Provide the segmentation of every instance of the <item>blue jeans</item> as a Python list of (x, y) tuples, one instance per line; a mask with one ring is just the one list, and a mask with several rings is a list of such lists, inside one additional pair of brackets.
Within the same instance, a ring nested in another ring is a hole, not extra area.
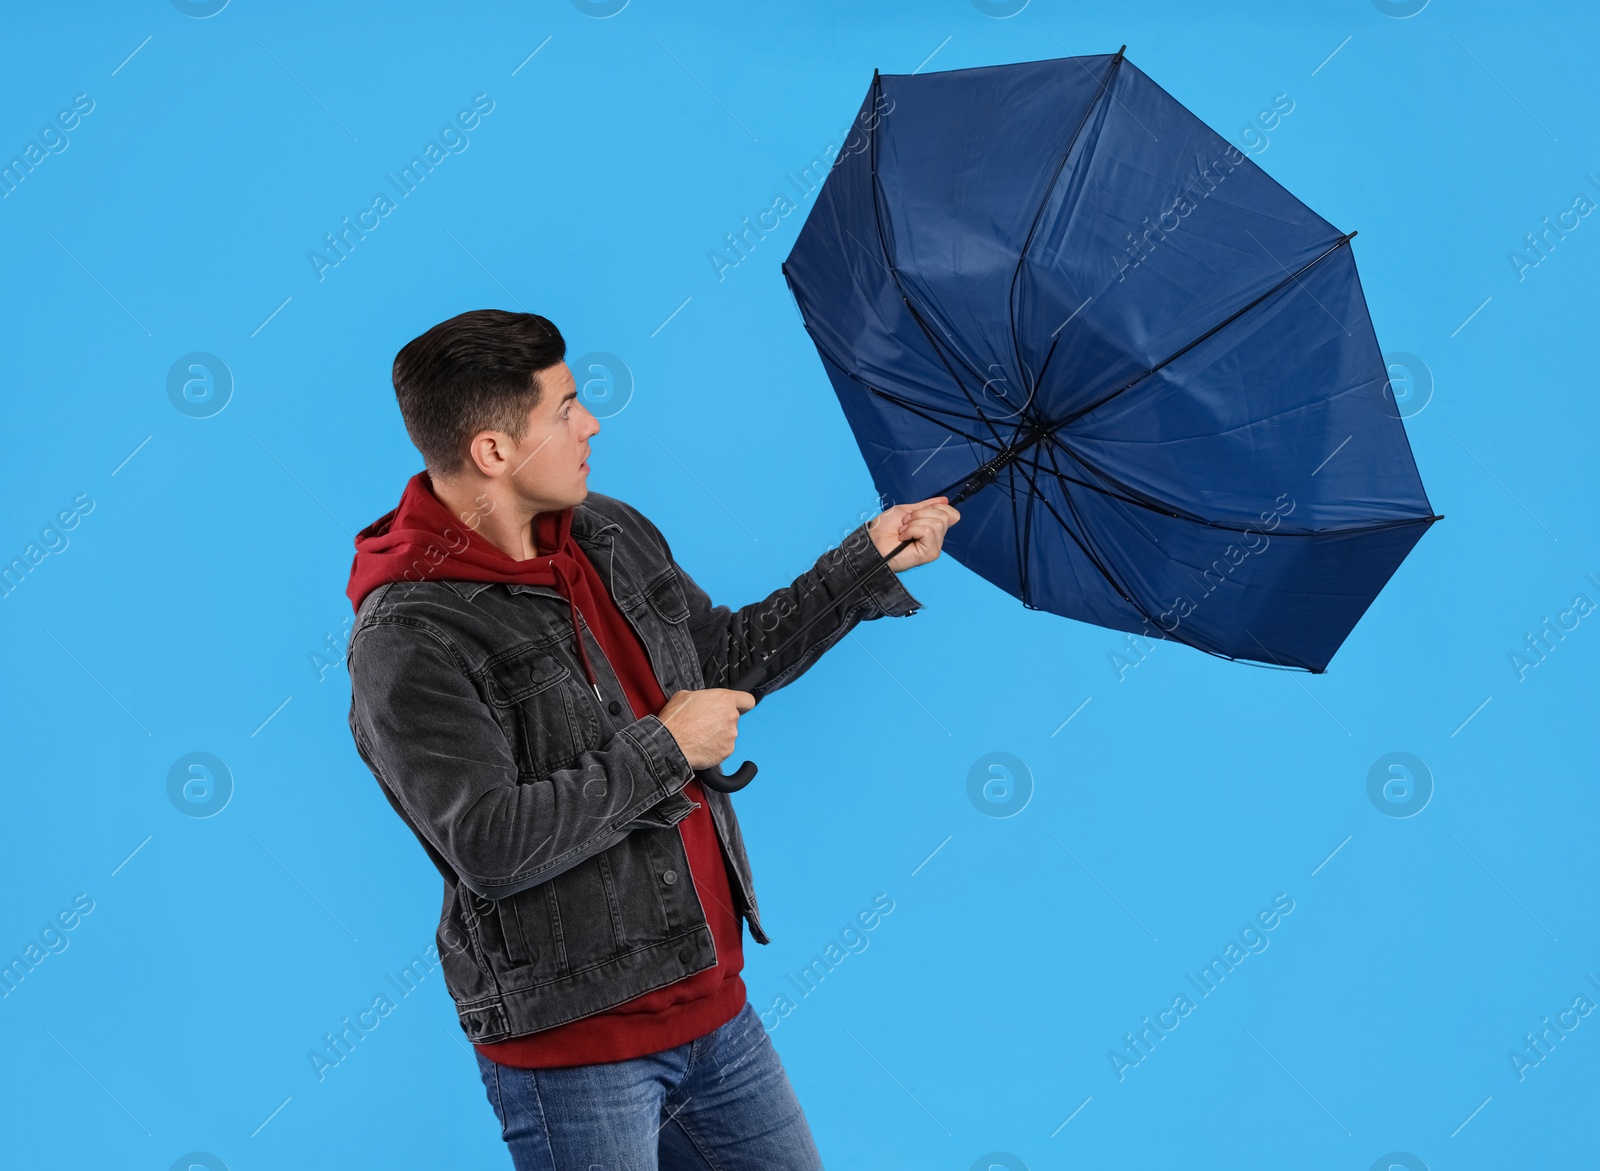
[(647, 1056), (618, 1062), (549, 1069), (521, 1069), (503, 1066), (477, 1054), (479, 1069), (517, 1171), (819, 1171), (822, 1165), (805, 1116), (755, 1009), (749, 1002), (726, 1024), (691, 1042)]

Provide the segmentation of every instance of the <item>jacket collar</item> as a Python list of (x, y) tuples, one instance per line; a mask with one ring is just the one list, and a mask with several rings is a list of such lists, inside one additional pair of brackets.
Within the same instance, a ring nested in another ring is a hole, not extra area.
[[(590, 497), (575, 506), (572, 521), (572, 535), (588, 556), (609, 547), (617, 531), (621, 530), (621, 524), (610, 518), (592, 505)], [(506, 588), (513, 594), (530, 593), (548, 596), (564, 602), (564, 597), (554, 587), (510, 582)], [(446, 580), (445, 583), (469, 601), (479, 592), (496, 583), (454, 580)]]
[(621, 529), (620, 523), (610, 519), (594, 508), (589, 497), (575, 507), (572, 522), (572, 533), (582, 543), (592, 542), (601, 533), (611, 529)]

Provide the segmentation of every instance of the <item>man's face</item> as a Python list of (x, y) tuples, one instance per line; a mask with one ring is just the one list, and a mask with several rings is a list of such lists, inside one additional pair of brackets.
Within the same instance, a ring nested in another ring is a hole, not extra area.
[(587, 495), (589, 439), (600, 431), (599, 421), (578, 400), (574, 376), (564, 361), (537, 374), (542, 392), (540, 402), (531, 410), (526, 434), (510, 456), (512, 482), (523, 496), (550, 511), (580, 504)]

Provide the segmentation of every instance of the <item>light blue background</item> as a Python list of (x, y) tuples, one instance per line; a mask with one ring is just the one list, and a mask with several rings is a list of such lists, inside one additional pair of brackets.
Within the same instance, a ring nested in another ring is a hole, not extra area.
[[(1261, 670), (1162, 643), (1120, 680), (1109, 659), (1122, 635), (1027, 610), (948, 558), (905, 575), (922, 613), (861, 626), (807, 676), (746, 717), (737, 755), (763, 767), (739, 802), (772, 946), (747, 945), (750, 996), (760, 1010), (880, 891), (895, 909), (772, 1033), (830, 1168), (965, 1168), (994, 1151), (1017, 1167), (1364, 1168), (1398, 1150), (1436, 1169), (1592, 1165), (1599, 1140), (1600, 1014), (1587, 1017), (1519, 1082), (1506, 1055), (1600, 978), (1594, 835), (1600, 613), (1586, 618), (1519, 682), (1507, 655), (1582, 592), (1597, 601), (1594, 338), (1600, 218), (1587, 217), (1520, 281), (1507, 254), (1600, 177), (1591, 17), (1581, 6), (1432, 4), (1401, 20), (1368, 3), (1093, 6), (1038, 0), (999, 20), (964, 0), (772, 4), (636, 1), (606, 20), (562, 2), (366, 6), (236, 0), (208, 20), (151, 0), (6, 12), (0, 161), (82, 91), (95, 109), (0, 206), (5, 272), (4, 561), (85, 492), (94, 508), (0, 605), (7, 657), (2, 959), (16, 954), (81, 891), (95, 907), (0, 1006), (6, 1165), (167, 1168), (184, 1152), (209, 1151), (231, 1167), (505, 1167), (510, 1161), (437, 972), (319, 1083), (306, 1056), (432, 940), (440, 880), (353, 750), (343, 665), (319, 678), (310, 654), (344, 638), (352, 533), (391, 508), (420, 461), (405, 435), (387, 376), (398, 347), (445, 316), (489, 305), (549, 315), (576, 356), (604, 350), (632, 371), (633, 396), (596, 437), (591, 486), (642, 507), (715, 600), (744, 605), (791, 580), (875, 506), (871, 483), (778, 270), (811, 199), (719, 281), (707, 255), (839, 139), (877, 69), (904, 74), (1117, 49), (1231, 141), (1280, 92), (1296, 104), (1255, 160), (1322, 215), (1349, 231), (1382, 346), (1421, 357), (1436, 388), (1407, 426), (1430, 499), (1442, 514), (1321, 677)], [(306, 256), (480, 92), (496, 103), (470, 139), (320, 282)], [(1280, 891), (1295, 907), (1248, 960), (1119, 1082), (1107, 1057)], [(225, 760), (235, 791), (219, 815), (196, 820), (167, 798), (168, 768), (192, 750)], [(192, 350), (218, 355), (236, 382), (225, 410), (194, 419), (168, 400), (168, 368)], [(1391, 818), (1367, 797), (1368, 768), (1397, 750), (1424, 760), (1436, 790), (1417, 817)], [(996, 750), (1025, 761), (1033, 796), (1016, 817), (993, 818), (967, 797), (968, 769)]]

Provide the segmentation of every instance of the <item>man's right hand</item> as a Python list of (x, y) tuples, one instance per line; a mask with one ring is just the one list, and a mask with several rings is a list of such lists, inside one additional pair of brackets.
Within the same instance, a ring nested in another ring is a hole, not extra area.
[(736, 743), (739, 715), (755, 705), (755, 697), (749, 692), (723, 688), (711, 688), (702, 690), (684, 690), (673, 693), (657, 716), (672, 734), (689, 764), (698, 771), (719, 765), (733, 753)]

